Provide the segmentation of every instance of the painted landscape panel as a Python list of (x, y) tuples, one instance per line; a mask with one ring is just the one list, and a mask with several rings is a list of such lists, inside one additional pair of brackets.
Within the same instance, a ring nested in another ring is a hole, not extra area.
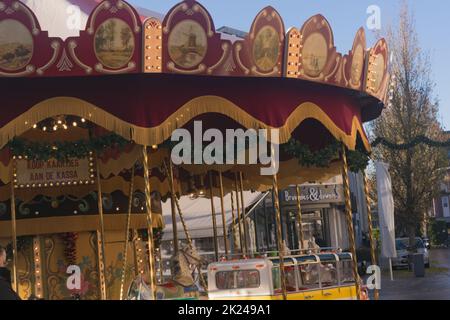
[(33, 39), (31, 34), (27, 28), (20, 22), (12, 19), (7, 19), (0, 22), (0, 69), (8, 71), (17, 71), (27, 66), (31, 59), (33, 54)]
[(184, 68), (193, 68), (202, 62), (206, 55), (207, 49), (207, 36), (202, 26), (194, 20), (186, 20), (176, 25), (169, 37), (169, 54), (172, 60), (178, 65)]
[(135, 49), (134, 35), (129, 25), (122, 20), (115, 18), (111, 18), (100, 25), (95, 34), (94, 46), (96, 55), (99, 61), (105, 66), (112, 69), (118, 69), (122, 68), (128, 64), (132, 57)]

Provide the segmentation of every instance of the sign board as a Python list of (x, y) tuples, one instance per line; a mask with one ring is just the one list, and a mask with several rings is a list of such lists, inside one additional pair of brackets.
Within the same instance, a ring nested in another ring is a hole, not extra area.
[(71, 186), (86, 185), (95, 183), (94, 167), (93, 158), (81, 158), (83, 159), (70, 158), (66, 160), (61, 160), (51, 159), (47, 161), (39, 160), (31, 160), (18, 158), (15, 163), (14, 174), (14, 182), (15, 188), (35, 188), (48, 187)]
[[(342, 185), (307, 185), (305, 186), (301, 186), (301, 197), (300, 199), (302, 204), (311, 204), (334, 203), (344, 203), (344, 193)], [(297, 205), (297, 196), (296, 187), (291, 187), (280, 192), (280, 197), (281, 205)]]

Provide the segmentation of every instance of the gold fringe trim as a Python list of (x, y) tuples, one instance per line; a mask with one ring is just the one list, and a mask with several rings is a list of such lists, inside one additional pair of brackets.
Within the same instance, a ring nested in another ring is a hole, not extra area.
[[(274, 128), (257, 119), (227, 99), (216, 96), (203, 96), (191, 100), (170, 116), (160, 126), (149, 128), (140, 127), (127, 122), (107, 112), (102, 108), (77, 98), (69, 97), (57, 97), (42, 101), (0, 129), (0, 149), (13, 138), (21, 135), (32, 128), (33, 124), (37, 123), (48, 118), (63, 114), (83, 117), (94, 123), (120, 135), (129, 140), (134, 140), (137, 144), (149, 146), (158, 145), (167, 140), (172, 134), (174, 130), (182, 127), (194, 118), (206, 113), (218, 113), (230, 117), (246, 128), (274, 129)], [(343, 142), (349, 149), (354, 150), (356, 145), (357, 132), (359, 132), (367, 151), (370, 151), (370, 146), (360, 122), (355, 116), (352, 120), (352, 130), (349, 136), (332, 121), (330, 117), (318, 106), (310, 102), (305, 102), (295, 109), (281, 128), (275, 128), (280, 130), (280, 143), (288, 142), (293, 131), (305, 120), (310, 118), (315, 119), (324, 125), (335, 138)]]

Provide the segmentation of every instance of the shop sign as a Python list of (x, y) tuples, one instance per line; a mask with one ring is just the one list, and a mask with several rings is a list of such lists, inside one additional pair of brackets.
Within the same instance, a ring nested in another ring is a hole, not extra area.
[[(344, 202), (343, 185), (309, 185), (307, 186), (301, 186), (301, 195), (300, 199), (302, 203), (310, 204), (315, 203), (340, 203)], [(291, 187), (281, 192), (281, 203), (284, 205), (296, 205), (297, 201), (297, 196), (296, 187)]]
[(49, 159), (48, 161), (38, 160), (32, 160), (21, 158), (15, 160), (14, 175), (14, 182), (15, 188), (32, 188), (49, 187), (70, 186), (87, 185), (95, 183), (94, 167), (93, 158), (83, 158), (79, 159), (75, 158), (70, 158), (65, 160)]

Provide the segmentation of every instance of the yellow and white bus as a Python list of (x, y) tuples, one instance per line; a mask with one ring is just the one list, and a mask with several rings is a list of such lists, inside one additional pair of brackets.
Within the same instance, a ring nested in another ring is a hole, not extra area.
[[(287, 300), (357, 300), (357, 294), (355, 281), (352, 270), (352, 257), (350, 253), (322, 253), (308, 255), (288, 256), (284, 258), (284, 267), (286, 282)], [(208, 266), (208, 296), (210, 300), (279, 300), (283, 299), (281, 287), (281, 281), (279, 259), (265, 257), (254, 259), (227, 261), (213, 263)], [(366, 292), (363, 297), (368, 297)]]

